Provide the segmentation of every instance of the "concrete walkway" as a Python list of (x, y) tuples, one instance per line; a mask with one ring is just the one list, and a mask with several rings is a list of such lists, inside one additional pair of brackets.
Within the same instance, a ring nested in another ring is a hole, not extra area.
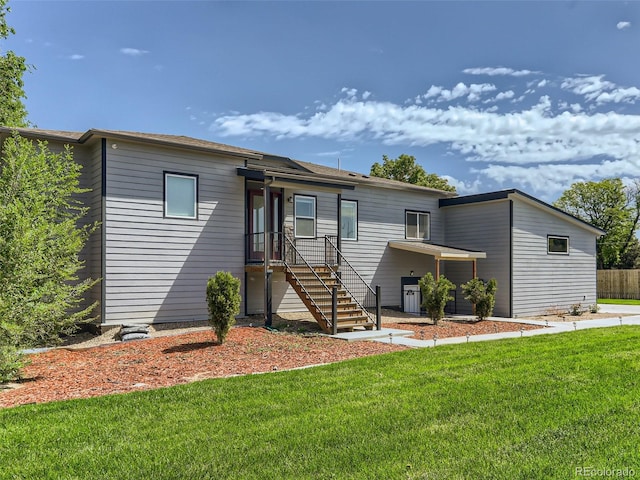
[[(585, 329), (610, 327), (624, 325), (640, 325), (640, 308), (638, 308), (639, 315), (620, 317), (613, 316), (609, 318), (560, 322), (551, 322), (522, 319), (508, 319), (492, 317), (487, 320), (533, 325), (539, 325), (541, 329), (531, 330), (523, 330), (512, 332), (503, 332), (490, 334), (445, 338), (434, 340), (420, 340), (406, 337), (413, 335), (414, 332), (407, 330), (387, 329), (368, 331), (345, 332), (332, 337), (348, 341), (367, 340), (391, 344), (402, 345), (417, 348), (431, 347), (442, 345), (488, 341), (509, 338), (516, 338), (552, 334)], [(635, 313), (627, 310), (619, 310), (611, 313)], [(615, 307), (624, 307), (617, 304)]]

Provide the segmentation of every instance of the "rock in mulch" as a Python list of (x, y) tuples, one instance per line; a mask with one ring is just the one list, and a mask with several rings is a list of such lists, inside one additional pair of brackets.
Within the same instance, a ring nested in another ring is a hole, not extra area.
[(142, 339), (147, 339), (151, 338), (149, 331), (149, 325), (145, 324), (126, 324), (121, 327), (119, 335), (123, 342)]

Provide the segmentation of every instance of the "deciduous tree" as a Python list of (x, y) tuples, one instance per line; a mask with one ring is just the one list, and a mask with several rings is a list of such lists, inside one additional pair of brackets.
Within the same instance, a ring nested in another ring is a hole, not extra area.
[[(609, 178), (597, 182), (593, 181), (574, 183), (553, 205), (603, 230), (607, 233), (597, 240), (597, 265), (599, 269), (606, 269), (616, 267), (627, 254), (639, 225), (640, 219), (640, 183), (636, 181), (626, 187), (620, 178)], [(631, 262), (627, 255), (625, 263)]]
[[(80, 165), (74, 162), (70, 146), (60, 153), (51, 152), (45, 142), (33, 142), (16, 134), (3, 141), (0, 159), (0, 350), (0, 356), (10, 364), (11, 354), (21, 348), (48, 345), (58, 342), (61, 334), (71, 333), (80, 322), (88, 320), (95, 305), (83, 305), (85, 293), (95, 284), (95, 280), (78, 278), (84, 263), (79, 257), (89, 235), (96, 228), (94, 224), (79, 225), (87, 210), (76, 197), (86, 191), (79, 187)], [(0, 377), (4, 368), (0, 364)]]
[(29, 125), (27, 118), (27, 113), (23, 101), (26, 97), (24, 90), (23, 74), (31, 68), (26, 63), (25, 58), (17, 55), (12, 50), (2, 51), (1, 44), (11, 35), (15, 33), (14, 29), (6, 24), (6, 14), (11, 11), (7, 5), (7, 0), (0, 0), (0, 125), (15, 127), (25, 127)]
[(371, 176), (390, 179), (423, 186), (450, 192), (455, 192), (455, 187), (449, 184), (446, 179), (432, 173), (426, 173), (422, 166), (416, 163), (415, 157), (407, 154), (402, 154), (396, 159), (390, 159), (385, 155), (383, 155), (383, 164), (376, 162), (372, 165), (370, 172)]

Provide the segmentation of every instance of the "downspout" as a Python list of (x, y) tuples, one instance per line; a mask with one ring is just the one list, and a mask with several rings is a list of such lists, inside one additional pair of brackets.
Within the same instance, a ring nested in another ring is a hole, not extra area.
[[(247, 179), (248, 178), (244, 177), (244, 199), (245, 203), (244, 214), (245, 235), (244, 242), (244, 262), (246, 266), (248, 262), (248, 247), (250, 239), (248, 235), (249, 231), (248, 226), (248, 215), (249, 217), (248, 208), (249, 203), (248, 188), (248, 184)], [(245, 267), (244, 271), (243, 294), (244, 316), (246, 317), (248, 314), (248, 273)], [(245, 159), (245, 168), (248, 162)]]
[(509, 259), (509, 311), (508, 313), (510, 318), (513, 317), (514, 310), (513, 287), (514, 276), (513, 267), (513, 240), (514, 218), (513, 219), (514, 211), (513, 201), (511, 198), (509, 201), (509, 253), (508, 251)]
[(101, 323), (106, 323), (106, 240), (107, 236), (106, 229), (106, 202), (107, 198), (106, 194), (107, 182), (107, 139), (102, 137), (101, 142), (101, 190), (100, 227), (101, 236), (100, 245), (100, 253), (101, 257), (100, 262), (101, 289), (100, 298), (100, 309)]

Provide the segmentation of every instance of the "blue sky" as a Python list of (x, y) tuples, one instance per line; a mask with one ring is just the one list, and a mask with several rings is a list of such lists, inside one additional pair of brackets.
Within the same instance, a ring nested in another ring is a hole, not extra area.
[(640, 176), (640, 2), (426, 2), (350, 2), (26, 1), (12, 0), (7, 21), (17, 31), (0, 49), (12, 49), (36, 68), (24, 77), (29, 119), (40, 128), (81, 131), (98, 128), (187, 135), (333, 166), (365, 173), (385, 154), (393, 158), (403, 153), (412, 154), (426, 170), (447, 177), (462, 195), (515, 187), (551, 202), (574, 182), (616, 177), (629, 180)]

